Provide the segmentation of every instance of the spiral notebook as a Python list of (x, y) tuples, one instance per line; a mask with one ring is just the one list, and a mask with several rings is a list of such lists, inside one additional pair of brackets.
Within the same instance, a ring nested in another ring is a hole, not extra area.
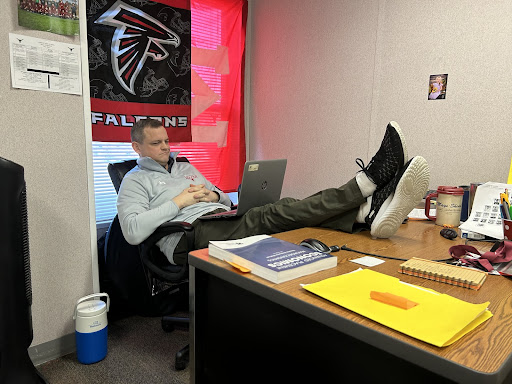
[(477, 290), (481, 287), (487, 277), (487, 273), (485, 272), (448, 264), (433, 261), (419, 258), (413, 258), (400, 265), (398, 272), (401, 273), (428, 279), (440, 282)]

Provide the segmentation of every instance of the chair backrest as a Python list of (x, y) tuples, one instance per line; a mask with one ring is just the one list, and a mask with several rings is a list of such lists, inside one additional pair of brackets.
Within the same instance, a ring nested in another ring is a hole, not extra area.
[[(118, 193), (122, 181), (125, 175), (132, 169), (137, 165), (137, 159), (128, 160), (116, 163), (109, 163), (107, 169), (115, 189), (117, 194)], [(178, 162), (189, 162), (186, 157), (177, 157), (176, 160)]]
[(135, 159), (133, 160), (127, 160), (122, 162), (116, 163), (109, 163), (107, 168), (111, 179), (117, 194), (118, 193), (122, 180), (127, 172), (134, 168), (137, 164)]

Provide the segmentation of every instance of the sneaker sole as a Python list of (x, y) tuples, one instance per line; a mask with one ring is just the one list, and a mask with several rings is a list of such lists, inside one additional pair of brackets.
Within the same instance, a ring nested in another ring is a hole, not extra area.
[(420, 156), (416, 156), (411, 161), (409, 165), (400, 179), (394, 192), (394, 196), (386, 210), (380, 217), (376, 217), (371, 227), (371, 236), (379, 238), (388, 238), (394, 235), (403, 221), (416, 205), (421, 201), (428, 189), (430, 178), (430, 174), (428, 165), (425, 159)]
[(400, 127), (396, 121), (392, 121), (387, 124), (391, 125), (398, 134), (402, 145), (404, 158), (403, 159), (403, 163), (401, 164), (405, 165), (409, 159), (408, 158), (408, 154), (404, 135)]

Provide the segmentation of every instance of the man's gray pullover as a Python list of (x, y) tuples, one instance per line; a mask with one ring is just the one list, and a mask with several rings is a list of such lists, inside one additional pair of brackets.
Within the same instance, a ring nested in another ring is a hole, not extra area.
[[(139, 244), (152, 234), (158, 226), (167, 221), (183, 221), (191, 223), (204, 214), (220, 208), (229, 210), (231, 203), (229, 197), (210, 182), (192, 165), (186, 162), (174, 162), (169, 173), (165, 168), (149, 157), (144, 157), (137, 160), (138, 165), (125, 175), (120, 188), (117, 201), (118, 214), (123, 235), (128, 243), (135, 245)], [(201, 202), (179, 209), (172, 199), (181, 193), (184, 189), (191, 185), (204, 184), (207, 189), (217, 192), (220, 197), (219, 203), (211, 203)], [(182, 234), (173, 234), (163, 238), (157, 243), (170, 262), (175, 263), (172, 256)], [(174, 152), (170, 154), (175, 159), (178, 153)]]

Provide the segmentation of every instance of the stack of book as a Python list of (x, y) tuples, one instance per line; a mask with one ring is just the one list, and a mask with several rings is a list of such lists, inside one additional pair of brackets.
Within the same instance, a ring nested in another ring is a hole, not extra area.
[(252, 273), (275, 283), (280, 283), (319, 271), (337, 266), (337, 257), (266, 235), (258, 235), (237, 240), (217, 241), (210, 241), (209, 248), (209, 255), (236, 265), (249, 269)]

